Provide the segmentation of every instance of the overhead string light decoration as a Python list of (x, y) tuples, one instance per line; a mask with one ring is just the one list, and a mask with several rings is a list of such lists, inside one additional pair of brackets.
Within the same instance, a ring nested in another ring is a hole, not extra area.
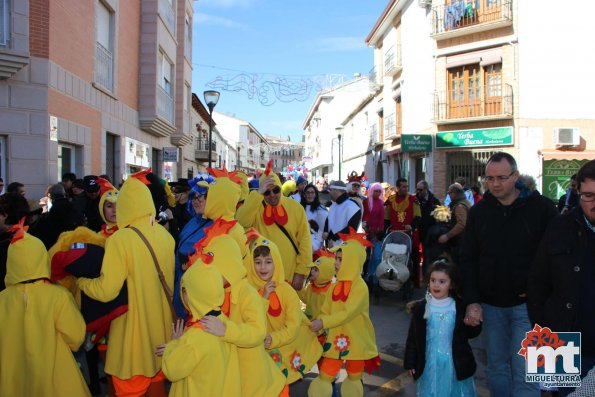
[(284, 75), (272, 73), (260, 73), (229, 69), (208, 65), (196, 64), (197, 66), (232, 72), (225, 75), (219, 75), (204, 85), (211, 89), (245, 94), (250, 99), (257, 99), (263, 106), (271, 106), (278, 101), (283, 103), (298, 102), (304, 102), (310, 99), (312, 94), (327, 90), (341, 84), (347, 80), (347, 76), (338, 74), (316, 75)]

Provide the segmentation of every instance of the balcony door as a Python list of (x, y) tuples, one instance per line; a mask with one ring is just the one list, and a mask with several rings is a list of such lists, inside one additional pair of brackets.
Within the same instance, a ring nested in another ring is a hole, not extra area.
[(497, 115), (502, 113), (502, 77), (501, 64), (485, 65), (484, 68), (485, 92), (485, 115)]
[(449, 69), (449, 75), (448, 88), (449, 94), (448, 107), (448, 118), (463, 118), (480, 116), (481, 108), (481, 89), (480, 66), (477, 64), (473, 64)]

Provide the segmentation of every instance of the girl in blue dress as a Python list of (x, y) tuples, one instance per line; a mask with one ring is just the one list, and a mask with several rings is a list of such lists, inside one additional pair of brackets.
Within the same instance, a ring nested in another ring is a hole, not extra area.
[(425, 299), (414, 307), (406, 345), (404, 364), (416, 381), (416, 396), (421, 397), (461, 397), (476, 396), (473, 377), (477, 366), (468, 340), (479, 335), (482, 326), (473, 327), (465, 325), (463, 321), (465, 308), (456, 294), (456, 268), (443, 257), (432, 264), (429, 270), (428, 291)]

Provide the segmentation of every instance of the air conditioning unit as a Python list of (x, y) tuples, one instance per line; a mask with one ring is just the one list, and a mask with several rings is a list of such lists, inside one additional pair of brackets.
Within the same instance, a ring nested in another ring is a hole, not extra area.
[(422, 8), (426, 8), (432, 5), (432, 0), (418, 0), (418, 6)]
[(580, 144), (580, 132), (579, 128), (554, 128), (554, 135), (553, 139), (555, 145), (560, 146), (576, 146)]

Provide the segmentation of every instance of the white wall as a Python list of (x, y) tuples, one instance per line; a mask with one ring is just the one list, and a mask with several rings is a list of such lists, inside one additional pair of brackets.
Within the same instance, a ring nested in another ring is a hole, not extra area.
[(595, 53), (593, 45), (595, 34), (595, 25), (592, 20), (595, 15), (595, 2), (591, 0), (581, 0), (568, 3), (553, 0), (535, 1), (516, 1), (518, 8), (518, 17), (519, 57), (519, 114), (520, 118), (547, 118), (552, 119), (593, 118), (595, 83)]

